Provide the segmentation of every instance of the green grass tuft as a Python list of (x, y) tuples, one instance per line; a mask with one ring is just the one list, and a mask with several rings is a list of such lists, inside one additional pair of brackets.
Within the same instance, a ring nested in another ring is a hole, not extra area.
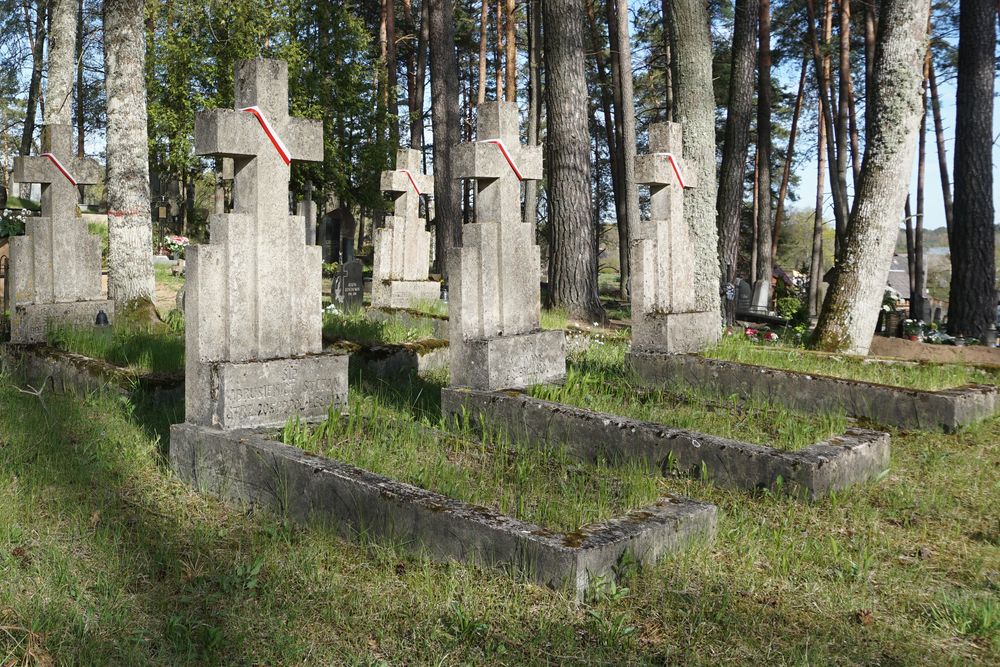
[(115, 324), (109, 327), (82, 327), (62, 326), (53, 328), (48, 335), (49, 344), (62, 350), (106, 361), (113, 365), (139, 372), (176, 373), (184, 370), (184, 347), (183, 320), (179, 324), (175, 323), (173, 328), (167, 325), (152, 327), (138, 327)]

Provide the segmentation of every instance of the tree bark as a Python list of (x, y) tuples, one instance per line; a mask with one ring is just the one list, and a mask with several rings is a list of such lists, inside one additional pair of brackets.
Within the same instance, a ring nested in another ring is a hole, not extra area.
[(871, 115), (867, 113), (867, 105), (871, 97), (871, 86), (873, 78), (872, 69), (875, 56), (876, 27), (875, 0), (864, 0), (864, 18), (865, 24), (864, 37), (865, 59), (865, 102), (866, 106), (865, 123), (865, 135), (869, 137)]
[(84, 23), (83, 18), (84, 0), (78, 0), (77, 15), (76, 46), (76, 112), (77, 138), (77, 152), (79, 157), (85, 157), (85, 102), (84, 79)]
[(506, 36), (505, 40), (506, 54), (506, 99), (509, 101), (517, 101), (517, 78), (516, 21), (515, 13), (516, 7), (516, 0), (506, 0)]
[[(539, 132), (542, 101), (541, 96), (540, 60), (541, 48), (541, 0), (528, 0), (528, 68), (529, 78), (527, 128), (527, 143), (532, 146), (539, 145)], [(525, 186), (523, 220), (535, 227), (537, 224), (537, 203), (539, 182), (530, 180)]]
[(992, 152), (993, 107), (997, 6), (994, 0), (964, 0), (960, 7), (954, 170), (954, 217), (951, 237), (952, 275), (949, 303), (948, 330), (953, 334), (983, 338), (995, 318), (997, 299), (995, 283), (995, 253)]
[(773, 271), (772, 242), (772, 230), (771, 157), (771, 100), (772, 96), (770, 30), (770, 0), (759, 0), (758, 86), (757, 129), (757, 153), (758, 157), (757, 180), (758, 197), (757, 222), (757, 271), (757, 282), (764, 284), (770, 300), (770, 283)]
[(798, 123), (804, 98), (806, 75), (808, 68), (808, 58), (803, 58), (799, 84), (795, 103), (783, 170), (782, 180), (780, 185), (775, 216), (771, 253), (772, 257), (776, 257), (780, 234), (784, 218), (785, 202), (789, 186), (798, 127)]
[(670, 0), (662, 0), (663, 34), (664, 68), (664, 81), (665, 107), (664, 120), (668, 122), (674, 122), (674, 91), (673, 62), (672, 49), (670, 39), (669, 18), (669, 8)]
[(430, 43), (431, 59), (432, 123), (434, 141), (433, 145), (436, 241), (436, 250), (440, 263), (442, 276), (448, 276), (447, 249), (461, 245), (461, 227), (462, 215), (459, 184), (453, 179), (452, 158), (452, 149), (459, 141), (459, 120), (460, 116), (457, 72), (458, 68), (455, 50), (454, 17), (453, 5), (450, 0), (426, 0), (430, 6), (430, 34), (434, 36)]
[[(736, 0), (727, 113), (717, 199), (717, 225), (719, 237), (719, 256), (722, 281), (720, 294), (725, 294), (727, 284), (732, 284), (735, 288), (740, 232), (740, 220), (742, 211), (750, 126), (753, 104), (758, 8), (752, 0)], [(736, 300), (723, 300), (727, 325), (735, 324)]]
[[(914, 250), (913, 291), (911, 295), (911, 318), (920, 320), (924, 320), (924, 292), (926, 285), (926, 268), (925, 264), (923, 234), (925, 215), (925, 182), (926, 160), (927, 75), (926, 59), (925, 59), (923, 84), (921, 97), (922, 105), (922, 112), (919, 126), (917, 166), (916, 215), (914, 222)], [(931, 51), (927, 48), (928, 59)]]
[(397, 60), (395, 17), (395, 0), (384, 0), (386, 7), (386, 52), (387, 98), (388, 102), (387, 111), (389, 115), (389, 145), (394, 147), (398, 146), (400, 137), (398, 99), (399, 94)]
[(685, 217), (690, 231), (694, 257), (696, 305), (701, 310), (720, 312), (719, 291), (720, 272), (718, 258), (718, 235), (715, 222), (716, 216), (715, 105), (712, 74), (712, 50), (707, 7), (705, 0), (675, 0), (670, 6), (671, 39), (676, 70), (675, 118), (683, 124), (685, 162), (687, 170), (696, 175), (698, 186), (685, 192)]
[(547, 133), (549, 198), (549, 223), (552, 241), (550, 255), (550, 301), (553, 306), (565, 308), (571, 318), (602, 322), (605, 316), (598, 295), (596, 255), (591, 210), (588, 105), (580, 103), (588, 98), (584, 69), (583, 24), (583, 0), (546, 0), (543, 4), (545, 31), (544, 51), (546, 72)]
[(72, 124), (73, 85), (76, 71), (77, 11), (77, 0), (50, 0), (51, 23), (52, 27), (48, 35), (49, 51), (46, 94), (47, 104), (45, 124)]
[(850, 143), (849, 131), (850, 87), (851, 70), (850, 63), (850, 0), (839, 0), (839, 64), (838, 68), (839, 74), (838, 109), (836, 127), (837, 161), (838, 180), (843, 184), (844, 199), (846, 203), (847, 165)]
[(815, 334), (815, 345), (824, 350), (866, 354), (870, 345), (881, 304), (886, 279), (898, 232), (898, 216), (903, 204), (912, 167), (920, 112), (920, 88), (930, 0), (883, 0), (873, 74), (872, 98), (869, 102), (872, 135), (867, 139), (863, 168), (847, 230), (841, 259), (834, 271)]
[(622, 84), (621, 59), (617, 56), (620, 49), (618, 41), (617, 21), (617, 0), (606, 0), (605, 6), (608, 30), (609, 52), (609, 64), (611, 72), (613, 107), (614, 115), (615, 153), (612, 160), (612, 168), (616, 171), (615, 176), (618, 184), (616, 192), (616, 224), (618, 233), (620, 270), (619, 297), (624, 302), (628, 302), (631, 273), (630, 256), (629, 248), (631, 241), (628, 212), (628, 200), (626, 187), (623, 131), (626, 108), (622, 93)]
[(413, 111), (411, 115), (411, 148), (424, 148), (424, 108), (426, 87), (427, 63), (427, 53), (429, 38), (429, 17), (428, 2), (425, 0), (421, 3), (419, 35), (417, 42), (416, 71)]
[(504, 101), (504, 68), (503, 64), (504, 44), (505, 31), (503, 18), (504, 12), (503, 8), (504, 0), (497, 0), (496, 5), (496, 31), (495, 54), (495, 79), (496, 101)]
[(482, 0), (481, 11), (481, 18), (479, 38), (478, 84), (477, 95), (477, 105), (486, 102), (487, 53), (488, 47), (488, 33), (490, 0)]
[[(25, 117), (20, 146), (20, 155), (30, 155), (36, 124), (36, 113), (41, 96), (41, 79), (43, 64), (47, 4), (47, 0), (36, 0), (36, 21), (34, 27), (34, 38), (31, 43), (32, 63)], [(26, 3), (24, 8), (26, 31), (31, 34), (30, 12)], [(23, 191), (22, 185), (22, 196), (27, 196)]]
[[(635, 113), (628, 4), (627, 0), (615, 0), (617, 4), (616, 10), (617, 54), (622, 103), (622, 142), (619, 146), (622, 164), (624, 208), (628, 243), (625, 248), (628, 253), (631, 247), (631, 240), (637, 237), (640, 216), (637, 185), (635, 179), (636, 138)], [(627, 265), (631, 268), (631, 257), (629, 253)], [(629, 284), (627, 292), (632, 293)]]
[(140, 0), (106, 0), (104, 7), (105, 82), (107, 101), (107, 188), (109, 235), (109, 297), (122, 306), (139, 301), (152, 300), (154, 289), (154, 277), (151, 259), (152, 245), (152, 229), (149, 186), (145, 72), (144, 3)]
[(928, 70), (928, 77), (931, 105), (934, 120), (939, 172), (944, 205), (946, 228), (950, 247), (951, 232), (953, 225), (953, 204), (948, 162), (945, 144), (944, 129), (933, 61), (931, 58)]
[[(823, 279), (823, 218), (825, 206), (824, 195), (824, 182), (826, 166), (826, 128), (822, 120), (824, 111), (819, 107), (819, 112), (817, 152), (818, 163), (817, 170), (817, 184), (815, 204), (810, 271), (809, 312), (810, 319), (815, 320), (819, 314), (821, 303), (821, 286)], [(821, 98), (817, 103), (822, 106)]]

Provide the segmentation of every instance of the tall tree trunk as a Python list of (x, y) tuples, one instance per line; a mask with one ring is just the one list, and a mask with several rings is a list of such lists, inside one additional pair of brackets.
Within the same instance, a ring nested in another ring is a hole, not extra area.
[(76, 102), (77, 152), (80, 157), (85, 156), (85, 106), (84, 73), (84, 1), (78, 0), (77, 15), (76, 48)]
[(594, 237), (591, 210), (588, 107), (580, 101), (588, 99), (584, 69), (583, 24), (584, 11), (583, 0), (546, 0), (543, 4), (545, 32), (544, 48), (546, 76), (547, 131), (549, 198), (549, 224), (552, 242), (550, 253), (550, 300), (552, 305), (565, 308), (570, 317), (590, 321), (604, 320), (603, 309), (599, 301)]
[(50, 0), (50, 8), (52, 28), (48, 36), (49, 52), (46, 95), (47, 99), (46, 124), (72, 124), (73, 85), (76, 71), (77, 16), (78, 6), (77, 0)]
[(506, 100), (516, 102), (517, 98), (517, 61), (516, 38), (516, 18), (515, 14), (516, 6), (516, 0), (506, 0), (506, 36), (505, 40), (506, 54)]
[[(527, 127), (527, 144), (533, 146), (538, 145), (542, 101), (541, 96), (540, 62), (541, 56), (541, 0), (528, 0), (528, 71), (529, 77)], [(523, 220), (534, 227), (537, 223), (537, 202), (539, 182), (529, 180), (525, 186)]]
[(931, 58), (928, 67), (928, 77), (931, 105), (934, 120), (939, 172), (944, 205), (946, 228), (950, 245), (951, 232), (953, 224), (953, 205), (951, 185), (949, 175), (949, 169), (945, 144), (944, 129), (934, 67), (933, 58)]
[(428, 1), (424, 0), (421, 4), (419, 34), (417, 41), (415, 84), (415, 89), (413, 93), (413, 104), (410, 124), (411, 130), (410, 147), (424, 149), (424, 121), (423, 114), (425, 99), (425, 86), (427, 70), (427, 53), (429, 37), (429, 30)]
[[(758, 8), (754, 0), (736, 0), (734, 12), (735, 16), (732, 45), (732, 53), (726, 122), (717, 201), (717, 225), (719, 237), (719, 256), (722, 281), (720, 288), (724, 295), (728, 284), (735, 287), (747, 157), (749, 129), (753, 106)], [(735, 324), (736, 298), (724, 301), (726, 325)]]
[(628, 211), (629, 206), (626, 186), (623, 130), (626, 105), (622, 94), (621, 73), (621, 60), (618, 55), (620, 48), (618, 41), (617, 20), (617, 0), (606, 0), (605, 4), (609, 46), (609, 65), (611, 73), (613, 108), (614, 114), (615, 152), (612, 162), (612, 169), (616, 170), (615, 178), (618, 184), (616, 192), (616, 225), (618, 233), (620, 274), (619, 296), (622, 301), (628, 301), (631, 273), (629, 246), (631, 242)]
[(673, 122), (674, 118), (674, 93), (673, 60), (671, 43), (670, 38), (670, 30), (668, 25), (669, 9), (670, 0), (662, 0), (663, 36), (664, 74), (664, 96), (665, 101), (664, 120), (668, 122)]
[(395, 17), (395, 0), (384, 0), (386, 7), (386, 63), (388, 104), (387, 109), (389, 116), (389, 145), (393, 147), (399, 146), (399, 136), (400, 138), (398, 100), (399, 91), (398, 80)]
[[(922, 92), (922, 113), (919, 126), (917, 166), (916, 215), (914, 222), (914, 260), (913, 283), (914, 288), (911, 294), (911, 318), (923, 320), (925, 310), (923, 297), (926, 284), (926, 272), (923, 236), (925, 213), (926, 130), (927, 102), (926, 58), (924, 69), (925, 75)], [(930, 56), (930, 50), (927, 48), (927, 55)]]
[(122, 305), (142, 300), (152, 300), (154, 289), (153, 267), (151, 262), (152, 230), (149, 185), (145, 75), (144, 3), (140, 0), (106, 0), (104, 7), (105, 82), (107, 101), (107, 188), (109, 235), (109, 298)]
[(839, 75), (838, 108), (836, 128), (837, 162), (838, 180), (844, 184), (845, 200), (846, 196), (847, 170), (850, 141), (849, 137), (850, 81), (851, 76), (850, 57), (850, 0), (839, 0)]
[(496, 5), (496, 31), (495, 54), (495, 77), (496, 101), (504, 101), (504, 68), (503, 64), (504, 44), (505, 31), (503, 18), (504, 12), (503, 8), (504, 4), (504, 0), (497, 0)]
[(875, 55), (876, 29), (876, 0), (864, 0), (864, 23), (865, 27), (864, 34), (865, 62), (865, 103), (866, 107), (865, 120), (865, 135), (869, 137), (871, 116), (867, 111), (867, 106), (871, 98), (871, 87), (873, 79), (872, 71)]
[[(47, 0), (36, 0), (36, 21), (34, 25), (34, 38), (30, 45), (32, 56), (32, 68), (29, 85), (25, 117), (20, 146), (20, 155), (30, 155), (36, 124), (36, 113), (41, 97), (41, 78), (43, 66), (43, 58), (46, 29)], [(24, 14), (27, 32), (31, 34), (30, 12), (26, 3), (24, 7)], [(27, 196), (23, 191), (22, 185), (22, 196)]]
[(759, 166), (759, 155), (755, 150), (753, 167), (752, 212), (751, 218), (752, 222), (751, 256), (750, 261), (750, 281), (752, 285), (758, 281), (758, 275), (757, 271), (758, 267), (757, 261), (759, 248), (758, 239), (758, 230), (759, 182), (758, 174)]
[[(617, 5), (616, 10), (617, 54), (622, 103), (622, 128), (620, 150), (622, 165), (624, 208), (626, 215), (625, 225), (628, 243), (625, 247), (626, 253), (630, 250), (631, 242), (637, 235), (640, 216), (637, 185), (635, 179), (636, 137), (632, 62), (631, 57), (631, 41), (629, 31), (629, 13), (627, 0), (615, 0)], [(623, 296), (626, 289), (631, 293), (630, 285), (623, 285)], [(631, 258), (629, 254), (628, 263), (630, 276)]]
[(898, 232), (898, 216), (905, 197), (913, 160), (920, 112), (920, 87), (930, 0), (883, 0), (873, 74), (872, 98), (869, 102), (869, 113), (873, 114), (871, 133), (866, 144), (863, 168), (845, 239), (842, 257), (832, 274), (831, 282), (815, 334), (815, 343), (820, 349), (866, 354), (870, 345)]
[(953, 334), (982, 338), (995, 319), (996, 297), (992, 151), (993, 107), (997, 6), (994, 0), (963, 0), (960, 6), (954, 171), (954, 217), (951, 237), (952, 275), (949, 303), (948, 330)]
[(477, 105), (486, 102), (487, 61), (489, 16), (490, 0), (482, 0), (479, 41), (478, 80), (477, 101)]
[[(817, 170), (817, 183), (814, 216), (810, 270), (809, 311), (810, 320), (816, 319), (820, 311), (823, 277), (823, 218), (825, 206), (824, 195), (824, 182), (826, 166), (826, 128), (822, 120), (823, 112), (821, 107), (819, 111), (817, 154), (818, 163)], [(822, 106), (821, 98), (817, 103)]]
[(771, 121), (772, 91), (770, 35), (770, 0), (759, 0), (758, 84), (757, 131), (757, 152), (758, 158), (757, 181), (758, 185), (757, 236), (757, 285), (755, 285), (755, 300), (759, 289), (768, 296), (768, 305), (770, 301), (770, 283), (773, 271), (772, 238), (771, 149)]
[(911, 199), (908, 192), (905, 202), (904, 217), (905, 240), (907, 255), (908, 287), (910, 295), (911, 305), (913, 295), (916, 290), (915, 278), (916, 274), (915, 246), (913, 225), (914, 219), (911, 204)]
[(707, 7), (705, 0), (674, 0), (670, 5), (670, 28), (676, 72), (675, 118), (684, 125), (683, 132), (686, 169), (696, 175), (698, 186), (685, 192), (685, 216), (691, 235), (694, 258), (697, 308), (720, 313), (719, 290), (718, 235), (715, 222), (716, 210), (715, 105), (712, 74), (712, 48)]
[(448, 270), (446, 253), (448, 249), (461, 245), (462, 210), (460, 199), (460, 185), (453, 180), (452, 159), (452, 149), (459, 141), (459, 123), (460, 119), (458, 69), (455, 48), (454, 17), (453, 3), (449, 0), (426, 0), (430, 6), (430, 34), (435, 37), (430, 41), (431, 63), (432, 119), (433, 136), (436, 248), (442, 274), (447, 278)]
[(775, 217), (771, 251), (772, 257), (776, 257), (780, 234), (784, 218), (785, 202), (790, 182), (791, 166), (794, 160), (794, 149), (797, 135), (798, 123), (804, 98), (806, 75), (808, 68), (808, 58), (803, 58), (800, 74), (800, 80), (794, 108), (783, 170), (782, 180), (780, 186)]

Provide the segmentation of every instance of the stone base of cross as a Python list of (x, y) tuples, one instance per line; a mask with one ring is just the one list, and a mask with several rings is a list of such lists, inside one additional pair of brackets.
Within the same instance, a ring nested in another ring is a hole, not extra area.
[(378, 308), (410, 308), (418, 302), (438, 300), (440, 295), (440, 283), (428, 280), (430, 259), (431, 237), (419, 215), (419, 198), (423, 195), (432, 195), (433, 177), (421, 173), (420, 151), (402, 148), (397, 153), (396, 170), (382, 172), (381, 188), (394, 199), (394, 215), (386, 217), (384, 227), (375, 230), (372, 293), (372, 306)]
[(20, 183), (41, 183), (41, 217), (28, 219), (25, 235), (11, 238), (10, 273), (11, 343), (37, 343), (46, 341), (49, 328), (57, 325), (93, 326), (102, 310), (111, 321), (114, 315), (114, 302), (103, 299), (101, 241), (99, 237), (90, 233), (87, 224), (78, 213), (79, 185), (94, 184), (102, 179), (101, 166), (93, 159), (77, 157), (72, 144), (73, 130), (71, 125), (45, 125), (42, 134), (42, 155), (14, 158), (13, 178)]
[(282, 424), (293, 415), (308, 418), (325, 416), (329, 407), (347, 402), (347, 355), (322, 354), (322, 248), (306, 244), (304, 217), (288, 214), (288, 189), (291, 160), (323, 160), (322, 124), (288, 116), (287, 65), (279, 60), (255, 60), (238, 63), (235, 78), (236, 110), (213, 110), (196, 116), (196, 153), (234, 159), (234, 210), (210, 217), (210, 243), (187, 249), (186, 325), (186, 421), (196, 424), (230, 429)]
[(520, 145), (518, 107), (513, 103), (486, 103), (478, 108), (477, 142), (457, 146), (454, 169), (455, 177), (476, 180), (476, 222), (463, 226), (463, 247), (449, 250), (451, 385), (487, 390), (524, 387), (533, 384), (561, 381), (565, 375), (564, 332), (540, 330), (540, 252), (534, 240), (534, 226), (521, 220), (520, 181), (541, 179), (541, 147)]
[(632, 243), (632, 271), (631, 286), (633, 320), (632, 339), (633, 350), (640, 351), (674, 353), (687, 353), (699, 351), (717, 342), (721, 332), (720, 313), (697, 310), (694, 286), (694, 260), (688, 227), (684, 219), (683, 200), (685, 189), (695, 187), (694, 174), (684, 168), (682, 157), (682, 125), (675, 123), (657, 123), (650, 127), (650, 154), (637, 156), (635, 166), (637, 184), (650, 186), (651, 197), (651, 220), (641, 222), (639, 233)]

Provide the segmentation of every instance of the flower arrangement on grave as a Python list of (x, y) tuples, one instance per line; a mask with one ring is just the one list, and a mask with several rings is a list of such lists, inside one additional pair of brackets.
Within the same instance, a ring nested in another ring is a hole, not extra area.
[(170, 254), (179, 258), (183, 253), (185, 246), (190, 244), (190, 240), (186, 237), (178, 235), (165, 235), (162, 241), (163, 245)]
[(24, 234), (25, 224), (29, 214), (27, 210), (23, 209), (6, 209), (0, 210), (0, 238), (20, 235)]
[(923, 335), (923, 324), (921, 321), (914, 319), (906, 319), (903, 323), (904, 334), (912, 340), (919, 340)]
[(746, 327), (744, 330), (744, 334), (746, 338), (756, 343), (775, 343), (780, 339), (776, 332), (764, 329), (759, 329), (751, 327)]

